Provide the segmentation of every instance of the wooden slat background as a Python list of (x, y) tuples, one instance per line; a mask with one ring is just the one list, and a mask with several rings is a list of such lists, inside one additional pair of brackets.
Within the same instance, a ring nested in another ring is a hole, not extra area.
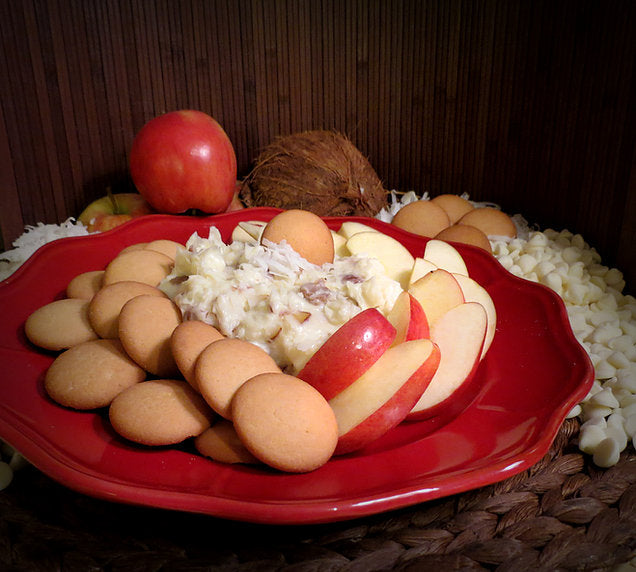
[(127, 153), (135, 133), (151, 117), (174, 108), (198, 108), (219, 119), (235, 144), (241, 176), (246, 174), (259, 150), (276, 135), (317, 128), (335, 128), (349, 135), (371, 162), (389, 189), (427, 191), (432, 194), (468, 192), (472, 198), (497, 202), (509, 213), (522, 212), (530, 222), (579, 232), (602, 253), (605, 263), (622, 268), (633, 293), (636, 275), (636, 3), (632, 0), (429, 0), (0, 0), (0, 226), (5, 249), (23, 230), (25, 224), (60, 222), (112, 187), (116, 191), (128, 191)]

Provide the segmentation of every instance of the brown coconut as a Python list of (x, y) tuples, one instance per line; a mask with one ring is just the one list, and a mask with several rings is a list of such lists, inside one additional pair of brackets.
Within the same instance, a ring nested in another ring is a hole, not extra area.
[(377, 174), (369, 162), (349, 139), (337, 132), (324, 130), (313, 130), (278, 137), (260, 153), (252, 171), (242, 184), (240, 195), (246, 206), (268, 206), (286, 209), (304, 209), (321, 216), (375, 216), (387, 203), (387, 194)]

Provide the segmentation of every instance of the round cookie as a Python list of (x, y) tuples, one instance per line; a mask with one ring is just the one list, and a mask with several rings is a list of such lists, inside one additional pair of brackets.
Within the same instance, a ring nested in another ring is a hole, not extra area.
[(238, 436), (231, 422), (224, 419), (220, 419), (194, 439), (194, 446), (201, 455), (206, 456), (216, 461), (227, 463), (244, 463), (255, 464), (259, 462), (246, 448)]
[(233, 424), (239, 437), (249, 451), (258, 459), (270, 466), (286, 472), (307, 472), (322, 466), (331, 458), (338, 440), (338, 428), (335, 415), (329, 404), (316, 389), (298, 378), (282, 373), (268, 373), (258, 375), (248, 380), (237, 390), (232, 403)]
[(450, 220), (445, 210), (441, 207), (429, 200), (419, 200), (408, 204), (400, 209), (393, 218), (392, 224), (409, 232), (422, 236), (431, 238), (450, 225)]
[(119, 340), (105, 340), (101, 339), (81, 343), (60, 354), (47, 370), (45, 377), (45, 390), (52, 399), (63, 406), (81, 410), (89, 410), (107, 406), (123, 390), (146, 379), (146, 372), (128, 357)]
[(275, 373), (281, 373), (280, 369), (274, 360), (266, 351), (251, 343), (240, 339), (227, 338), (211, 343), (201, 352), (195, 364), (195, 374), (196, 386), (205, 400), (218, 414), (227, 419), (232, 419), (231, 402), (237, 389), (248, 379), (258, 374), (270, 372)]
[(223, 334), (211, 325), (201, 321), (195, 320), (186, 320), (176, 327), (171, 336), (170, 344), (173, 356), (177, 366), (188, 383), (198, 390), (195, 374), (195, 363), (200, 354), (207, 346), (213, 342), (224, 338)]
[(516, 227), (511, 218), (505, 213), (493, 207), (483, 207), (481, 208), (476, 208), (466, 214), (460, 219), (459, 223), (476, 227), (488, 236), (506, 236), (511, 238), (515, 238), (517, 234)]
[(488, 238), (482, 231), (475, 227), (463, 224), (455, 224), (443, 230), (434, 237), (437, 239), (447, 241), (453, 241), (476, 246), (492, 254), (492, 249)]
[(89, 301), (77, 298), (68, 298), (49, 303), (39, 308), (29, 315), (25, 323), (25, 333), (28, 339), (35, 345), (44, 349), (56, 351), (66, 349), (83, 342), (98, 338), (91, 326), (88, 317), (88, 311)]
[(176, 258), (176, 255), (179, 248), (184, 249), (185, 247), (184, 245), (178, 242), (166, 239), (157, 239), (146, 244), (144, 249), (151, 250), (159, 252), (168, 256), (173, 260)]
[(132, 281), (143, 282), (151, 285), (156, 286), (171, 272), (174, 262), (171, 258), (162, 253), (151, 250), (141, 249), (127, 251), (116, 256), (106, 267), (104, 277), (104, 286), (119, 281)]
[(171, 352), (170, 339), (173, 331), (181, 322), (181, 313), (177, 306), (168, 298), (143, 294), (135, 297), (124, 304), (119, 315), (119, 337), (125, 350), (131, 358), (148, 372), (161, 377), (179, 377), (179, 372)]
[(464, 215), (475, 208), (473, 204), (458, 195), (450, 194), (442, 194), (431, 199), (431, 202), (443, 208), (449, 217), (451, 226), (453, 225)]
[(128, 246), (121, 249), (117, 255), (120, 255), (126, 252), (137, 250), (144, 250), (147, 244), (146, 242), (141, 242), (139, 243), (134, 243)]
[(115, 431), (130, 441), (146, 445), (159, 446), (177, 444), (190, 437), (199, 435), (209, 427), (214, 415), (202, 398), (185, 381), (161, 379), (146, 381), (130, 387), (119, 394), (112, 402), (109, 409), (109, 419)]
[(89, 300), (101, 289), (103, 282), (104, 270), (98, 270), (94, 271), (89, 271), (79, 274), (68, 283), (66, 290), (66, 296), (69, 298), (76, 298)]
[(274, 243), (279, 243), (285, 240), (297, 253), (310, 262), (317, 265), (333, 262), (334, 256), (334, 244), (330, 229), (319, 216), (311, 212), (298, 209), (291, 209), (282, 212), (273, 217), (266, 225), (261, 235), (261, 241), (268, 240)]
[(105, 286), (94, 296), (89, 305), (88, 316), (92, 327), (101, 338), (117, 338), (119, 317), (122, 308), (126, 302), (139, 295), (147, 295), (167, 298), (165, 294), (157, 288), (146, 283), (133, 281), (120, 281)]

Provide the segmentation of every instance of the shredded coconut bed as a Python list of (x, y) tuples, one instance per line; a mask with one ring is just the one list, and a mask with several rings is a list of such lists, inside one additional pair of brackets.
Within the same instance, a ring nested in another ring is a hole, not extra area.
[(72, 217), (60, 224), (49, 224), (39, 223), (35, 226), (30, 225), (25, 227), (25, 232), (12, 243), (13, 249), (0, 254), (0, 281), (4, 280), (12, 274), (39, 248), (45, 244), (61, 238), (76, 236), (85, 236), (89, 234), (87, 228)]

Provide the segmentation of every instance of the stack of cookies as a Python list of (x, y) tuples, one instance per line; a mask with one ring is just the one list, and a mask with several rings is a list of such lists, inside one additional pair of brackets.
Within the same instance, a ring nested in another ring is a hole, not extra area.
[(230, 463), (264, 463), (281, 471), (304, 472), (316, 469), (329, 460), (337, 445), (338, 431), (334, 414), (326, 400), (308, 384), (283, 372), (264, 350), (246, 341), (226, 338), (212, 326), (203, 322), (184, 320), (180, 308), (157, 287), (172, 269), (177, 251), (185, 246), (170, 240), (157, 240), (133, 245), (122, 250), (105, 268), (80, 274), (68, 284), (65, 298), (47, 304), (31, 314), (25, 324), (25, 335), (35, 346), (58, 354), (46, 373), (44, 384), (48, 396), (61, 406), (79, 410), (106, 410), (113, 429), (125, 439), (146, 446), (173, 446), (192, 438), (199, 453), (216, 461)]

